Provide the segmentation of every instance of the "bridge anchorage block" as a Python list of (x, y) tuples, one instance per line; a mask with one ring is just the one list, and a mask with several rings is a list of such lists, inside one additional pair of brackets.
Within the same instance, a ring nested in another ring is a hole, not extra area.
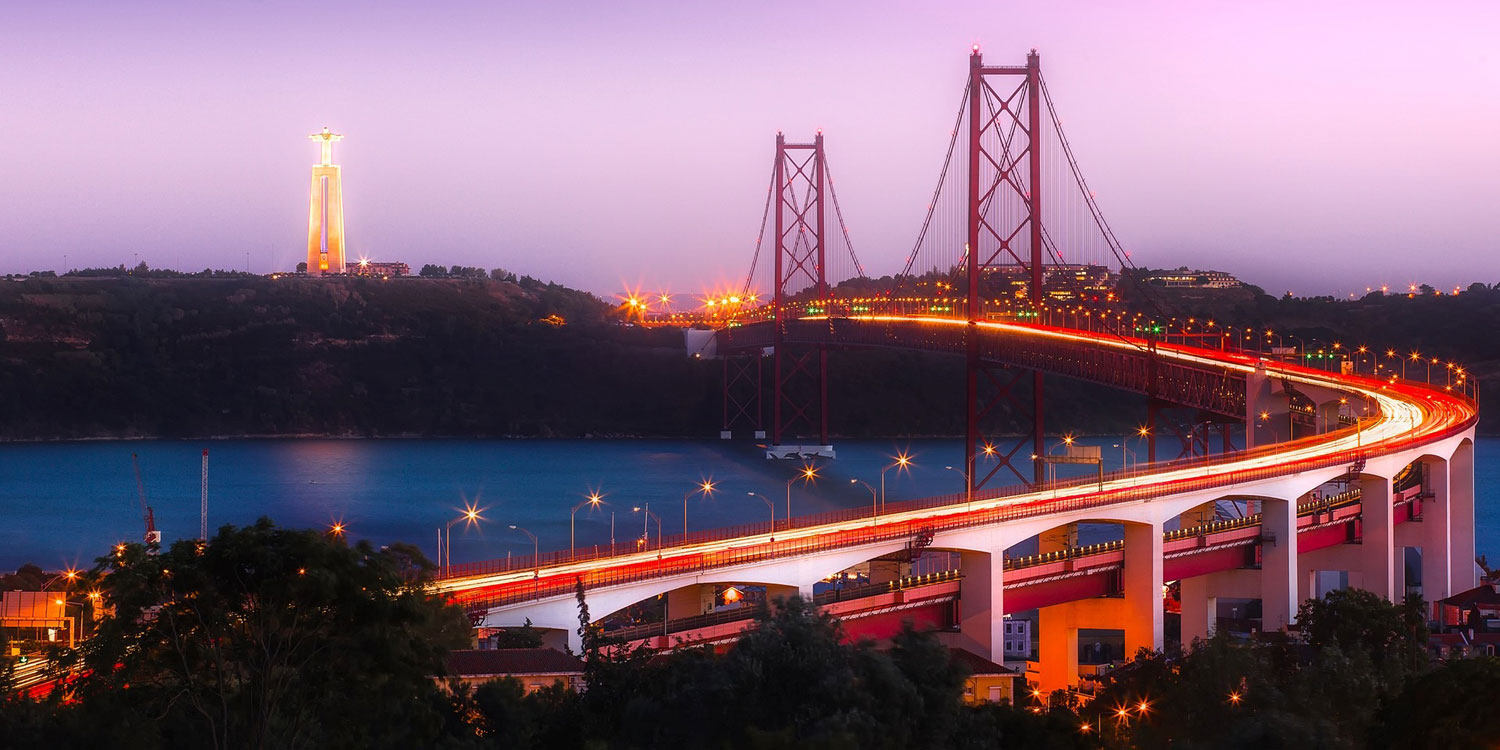
[(836, 459), (836, 451), (832, 445), (774, 445), (766, 447), (766, 459), (771, 460), (805, 460), (819, 458)]

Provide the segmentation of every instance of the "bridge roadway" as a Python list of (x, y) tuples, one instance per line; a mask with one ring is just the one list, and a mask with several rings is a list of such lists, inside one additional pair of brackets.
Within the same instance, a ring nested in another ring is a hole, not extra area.
[[(923, 543), (959, 553), (963, 579), (958, 623), (965, 647), (999, 661), (1006, 592), (1004, 550), (1038, 535), (1079, 522), (1110, 522), (1124, 525), (1120, 598), (1087, 598), (1041, 610), (1043, 687), (1063, 687), (1076, 677), (1076, 648), (1067, 656), (1080, 628), (1124, 628), (1127, 648), (1162, 647), (1162, 584), (1166, 579), (1164, 525), (1224, 498), (1252, 499), (1262, 507), (1261, 564), (1255, 576), (1266, 629), (1290, 625), (1300, 599), (1313, 594), (1316, 570), (1345, 571), (1350, 582), (1392, 599), (1400, 595), (1398, 547), (1422, 547), (1423, 592), (1430, 601), (1473, 586), (1473, 433), (1478, 407), (1465, 397), (1421, 384), (1380, 380), (1269, 362), (1245, 354), (1150, 342), (1077, 330), (994, 322), (973, 323), (987, 358), (1152, 393), (1227, 413), (1288, 412), (1271, 386), (1322, 394), (1319, 409), (1340, 399), (1368, 404), (1373, 414), (1348, 427), (1222, 456), (1158, 464), (1108, 475), (1101, 481), (1083, 480), (890, 504), (880, 516), (854, 510), (793, 519), (773, 531), (766, 524), (667, 538), (660, 549), (614, 554), (554, 554), (456, 567), (436, 585), (492, 626), (516, 625), (528, 618), (540, 628), (576, 629), (575, 586), (585, 587), (591, 612), (600, 617), (647, 598), (717, 583), (757, 583), (810, 596), (814, 583), (848, 567)], [(788, 338), (803, 343), (858, 346), (893, 346), (951, 352), (966, 334), (963, 320), (895, 316), (812, 318), (789, 322)], [(1361, 542), (1299, 556), (1294, 543), (1298, 503), (1336, 479), (1360, 490)], [(1422, 463), (1424, 491), (1438, 511), (1397, 531), (1391, 479), (1413, 462)], [(1244, 576), (1219, 581), (1217, 572), (1182, 580), (1194, 621), (1218, 597), (1245, 594)], [(754, 324), (725, 332), (721, 350), (757, 347), (767, 324)], [(1210, 383), (1198, 405), (1183, 383)], [(1109, 375), (1109, 358), (1132, 363), (1125, 375)]]
[[(872, 569), (869, 581), (817, 593), (814, 602), (843, 621), (845, 635), (851, 639), (889, 637), (898, 632), (906, 619), (931, 628), (951, 628), (963, 571), (955, 569), (883, 580)], [(1119, 573), (1123, 568), (1123, 542), (1113, 541), (1005, 559), (1005, 613), (1052, 607), (1085, 598), (1119, 594)], [(1249, 569), (1259, 564), (1261, 533), (1259, 513), (1167, 532), (1164, 536), (1164, 574), (1166, 581), (1192, 579), (1215, 573)], [(611, 635), (631, 644), (669, 650), (683, 646), (715, 645), (734, 641), (761, 610), (758, 606), (673, 617), (668, 623), (651, 622), (610, 630)], [(1298, 505), (1298, 555), (1360, 540), (1359, 491), (1353, 490)], [(1396, 501), (1396, 524), (1422, 520), (1421, 487), (1410, 487)], [(1189, 635), (1206, 636), (1209, 622), (1205, 611), (1201, 631)]]

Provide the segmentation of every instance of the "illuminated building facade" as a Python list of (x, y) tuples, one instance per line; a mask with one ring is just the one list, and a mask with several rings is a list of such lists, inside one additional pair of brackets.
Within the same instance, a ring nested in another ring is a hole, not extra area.
[(310, 135), (310, 139), (321, 142), (321, 163), (312, 167), (310, 198), (307, 273), (313, 275), (343, 274), (345, 270), (345, 246), (340, 167), (332, 163), (331, 154), (332, 142), (342, 140), (343, 135), (332, 133), (326, 126), (321, 132)]
[(1146, 281), (1151, 284), (1171, 288), (1220, 289), (1238, 288), (1243, 284), (1234, 276), (1225, 272), (1209, 270), (1189, 270), (1186, 266), (1173, 270), (1153, 272), (1146, 276)]
[(397, 277), (410, 275), (410, 266), (403, 262), (383, 262), (362, 259), (348, 268), (351, 275), (378, 277)]

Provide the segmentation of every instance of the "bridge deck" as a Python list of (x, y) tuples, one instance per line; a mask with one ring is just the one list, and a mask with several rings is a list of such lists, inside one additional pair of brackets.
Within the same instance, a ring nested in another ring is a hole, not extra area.
[[(988, 322), (974, 325), (994, 338), (987, 346), (1000, 361), (1032, 366), (1043, 363), (1031, 355), (1005, 353), (1011, 348), (1035, 347), (1044, 352), (1098, 351), (1095, 364), (1117, 355), (1124, 361), (1151, 360), (1148, 370), (1202, 384), (1203, 403), (1229, 412), (1236, 402), (1220, 390), (1239, 382), (1258, 365), (1287, 382), (1330, 388), (1358, 395), (1378, 407), (1377, 416), (1323, 435), (1232, 454), (1161, 464), (1106, 476), (1102, 482), (1082, 480), (1050, 485), (1040, 492), (1028, 487), (940, 497), (889, 505), (879, 517), (857, 509), (794, 519), (774, 531), (761, 524), (667, 538), (660, 549), (614, 554), (606, 551), (577, 554), (565, 552), (455, 567), (437, 585), (470, 609), (487, 609), (572, 594), (579, 583), (586, 589), (711, 570), (850, 547), (908, 540), (919, 534), (981, 526), (1212, 489), (1231, 491), (1234, 486), (1311, 470), (1361, 465), (1366, 459), (1432, 443), (1471, 428), (1478, 412), (1468, 399), (1423, 385), (1375, 379), (1265, 362), (1242, 354), (1180, 346), (1158, 346), (1150, 356), (1142, 353), (1141, 342), (1079, 331)], [(955, 319), (799, 320), (797, 328), (812, 343), (843, 341), (855, 345), (880, 337), (886, 345), (949, 351), (969, 324)], [(1083, 372), (1082, 364), (1058, 364), (1057, 356), (1045, 355), (1055, 368)], [(1108, 368), (1101, 364), (1089, 371), (1104, 374)], [(756, 346), (742, 337), (737, 345)]]

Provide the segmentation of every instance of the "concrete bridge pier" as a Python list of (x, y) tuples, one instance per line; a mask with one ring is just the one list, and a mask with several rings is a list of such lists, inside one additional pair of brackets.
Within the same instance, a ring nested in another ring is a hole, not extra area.
[(1263, 498), (1261, 502), (1262, 522), (1261, 568), (1260, 575), (1263, 631), (1282, 630), (1294, 623), (1299, 604), (1297, 530), (1297, 499)]
[(1430, 603), (1457, 593), (1451, 588), (1453, 554), (1450, 536), (1453, 532), (1451, 517), (1453, 506), (1449, 485), (1450, 462), (1437, 459), (1423, 459), (1422, 466), (1424, 477), (1424, 489), (1420, 519), (1420, 539), (1422, 567), (1422, 589), (1424, 599)]
[(1475, 512), (1474, 445), (1471, 437), (1462, 440), (1448, 462), (1448, 492), (1450, 505), (1448, 515), (1451, 532), (1449, 539), (1450, 549), (1450, 594), (1469, 590), (1477, 586), (1477, 567), (1475, 561), (1475, 533), (1474, 528)]
[(1045, 692), (1069, 687), (1078, 681), (1078, 630), (1083, 629), (1123, 629), (1126, 657), (1131, 659), (1140, 648), (1161, 650), (1164, 646), (1163, 579), (1163, 534), (1161, 522), (1125, 522), (1124, 527), (1124, 564), (1121, 577), (1123, 597), (1103, 597), (1044, 607), (1039, 610), (1040, 665), (1039, 688)]
[(1361, 532), (1359, 576), (1359, 587), (1392, 601), (1398, 601), (1402, 598), (1397, 589), (1396, 557), (1394, 553), (1392, 493), (1392, 484), (1390, 478), (1364, 473), (1357, 482), (1361, 492)]
[(1180, 592), (1181, 612), (1181, 639), (1184, 647), (1190, 647), (1194, 640), (1205, 640), (1213, 635), (1217, 627), (1218, 599), (1255, 599), (1263, 596), (1260, 572), (1247, 568), (1212, 573), (1181, 580)]
[(960, 563), (963, 579), (959, 606), (960, 636), (965, 648), (996, 663), (1004, 662), (1003, 644), (1004, 624), (1004, 589), (1003, 550), (992, 553), (968, 551), (960, 552)]

